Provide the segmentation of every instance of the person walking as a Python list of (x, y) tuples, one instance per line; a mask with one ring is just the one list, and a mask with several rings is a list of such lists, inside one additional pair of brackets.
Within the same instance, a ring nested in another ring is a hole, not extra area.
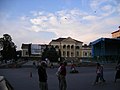
[(37, 62), (33, 61), (33, 67), (36, 68), (36, 63)]
[(47, 78), (46, 67), (46, 63), (42, 61), (40, 66), (38, 68), (39, 82), (39, 86), (40, 90), (48, 90)]
[(107, 80), (104, 79), (103, 70), (103, 65), (100, 65), (100, 80), (101, 82), (105, 82)]
[(117, 79), (120, 79), (120, 59), (117, 64), (116, 69), (115, 81), (115, 83)]
[(96, 79), (94, 83), (95, 84), (93, 85), (98, 84), (99, 80), (103, 82), (105, 82), (104, 78), (103, 77), (103, 67), (99, 64), (101, 63), (97, 63), (96, 70)]
[(61, 65), (60, 69), (60, 73), (59, 76), (60, 74), (59, 79), (59, 90), (66, 90), (67, 86), (66, 79), (66, 67), (67, 63), (65, 62)]

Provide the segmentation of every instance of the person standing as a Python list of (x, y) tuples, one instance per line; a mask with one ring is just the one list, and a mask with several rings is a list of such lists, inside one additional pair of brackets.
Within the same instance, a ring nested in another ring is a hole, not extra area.
[(67, 86), (66, 79), (66, 67), (67, 63), (65, 62), (61, 65), (60, 69), (60, 73), (59, 76), (60, 74), (59, 79), (59, 90), (66, 90)]
[(60, 78), (61, 66), (64, 64), (61, 62), (59, 67), (56, 73), (57, 79), (58, 77), (59, 85), (59, 89), (60, 87)]
[(47, 78), (46, 67), (46, 63), (42, 61), (40, 66), (38, 68), (39, 82), (39, 84), (40, 90), (48, 90)]

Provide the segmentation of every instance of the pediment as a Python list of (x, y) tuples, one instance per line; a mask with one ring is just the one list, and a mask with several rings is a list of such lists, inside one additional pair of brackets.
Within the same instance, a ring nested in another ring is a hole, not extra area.
[(70, 37), (69, 37), (65, 39), (61, 42), (74, 42), (75, 44), (76, 41)]

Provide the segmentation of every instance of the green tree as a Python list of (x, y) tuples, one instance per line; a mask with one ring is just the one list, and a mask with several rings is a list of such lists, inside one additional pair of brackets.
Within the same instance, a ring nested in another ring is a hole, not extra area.
[(43, 54), (42, 52), (42, 60), (46, 60), (44, 59), (48, 58), (49, 54), (48, 56), (49, 52), (49, 49), (46, 45), (46, 49), (45, 47)]
[(46, 48), (42, 54), (42, 60), (45, 60), (47, 57), (50, 61), (51, 62), (58, 62), (58, 58), (60, 58), (59, 52), (57, 52), (55, 48), (52, 46), (50, 48), (46, 47)]
[(16, 45), (15, 45), (13, 41), (12, 43), (12, 39), (10, 35), (8, 34), (4, 34), (2, 38), (0, 39), (0, 43), (2, 47), (1, 53), (2, 55), (2, 60), (6, 60), (5, 61), (12, 59), (16, 60), (17, 56), (16, 55)]

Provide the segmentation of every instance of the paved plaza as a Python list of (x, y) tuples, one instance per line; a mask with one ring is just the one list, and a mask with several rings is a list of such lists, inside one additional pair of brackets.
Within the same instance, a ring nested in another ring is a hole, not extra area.
[[(67, 83), (67, 90), (120, 90), (120, 80), (117, 81), (117, 83), (114, 83), (115, 69), (116, 68), (110, 67), (105, 67), (104, 70), (104, 77), (106, 81), (106, 83), (96, 85), (92, 85), (95, 79), (96, 74), (95, 71), (95, 67), (77, 67), (77, 70), (80, 72), (77, 74), (71, 74), (69, 73), (70, 69), (70, 67), (67, 67), (67, 77), (66, 75)], [(38, 83), (39, 85), (38, 78), (37, 69), (33, 67), (24, 67), (20, 68), (16, 68), (4, 69), (0, 69), (0, 75), (1, 75), (5, 76), (12, 85), (13, 86), (15, 90), (40, 90)], [(51, 69), (52, 68), (47, 68), (48, 80), (48, 84), (49, 90), (59, 90), (58, 87), (58, 80), (55, 74), (57, 70), (57, 68)], [(30, 72), (32, 72), (32, 77), (30, 77)]]

